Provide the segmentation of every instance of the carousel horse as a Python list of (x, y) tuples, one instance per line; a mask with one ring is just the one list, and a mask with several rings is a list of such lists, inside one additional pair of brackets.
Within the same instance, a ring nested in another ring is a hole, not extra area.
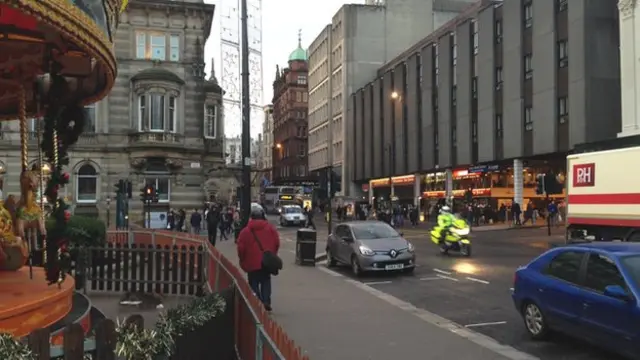
[(22, 239), (26, 239), (26, 230), (31, 229), (36, 229), (44, 236), (46, 236), (46, 228), (42, 210), (36, 198), (40, 177), (39, 173), (35, 170), (27, 170), (22, 172), (20, 177), (21, 197), (16, 207), (14, 219), (16, 235)]
[[(12, 212), (7, 209), (4, 202), (0, 198), (0, 271), (15, 271), (24, 266), (28, 258), (28, 249), (25, 242), (18, 236), (16, 236), (13, 219)], [(8, 201), (10, 203), (15, 200), (11, 197)]]

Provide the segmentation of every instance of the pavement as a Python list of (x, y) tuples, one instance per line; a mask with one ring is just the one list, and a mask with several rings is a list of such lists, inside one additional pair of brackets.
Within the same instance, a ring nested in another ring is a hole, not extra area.
[[(491, 339), (452, 323), (446, 320), (391, 297), (364, 284), (347, 278), (322, 267), (305, 267), (294, 265), (294, 249), (284, 243), (280, 253), (285, 265), (284, 270), (273, 281), (274, 292), (272, 297), (274, 309), (272, 315), (309, 357), (314, 360), (356, 359), (381, 360), (400, 357), (404, 358), (438, 360), (458, 359), (481, 360), (536, 359), (513, 349), (499, 344)], [(227, 257), (237, 263), (234, 242), (221, 242), (216, 247)]]

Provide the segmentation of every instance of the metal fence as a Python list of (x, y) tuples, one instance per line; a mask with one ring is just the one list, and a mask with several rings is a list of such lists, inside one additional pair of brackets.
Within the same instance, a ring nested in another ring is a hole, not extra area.
[[(151, 290), (160, 287), (164, 290), (169, 286), (169, 294), (174, 289), (180, 291), (184, 287), (188, 294), (190, 289), (196, 290), (201, 281), (208, 292), (216, 292), (235, 287), (234, 313), (235, 319), (234, 336), (238, 358), (242, 360), (309, 360), (288, 336), (284, 330), (271, 318), (250, 288), (243, 273), (230, 260), (226, 258), (202, 236), (161, 230), (136, 230), (134, 231), (110, 231), (107, 238), (112, 254), (110, 258), (115, 259), (116, 249), (120, 249), (122, 261), (125, 253), (136, 254), (136, 269), (144, 268), (144, 276), (151, 279)], [(87, 282), (92, 290), (94, 279), (99, 292), (101, 284), (105, 290), (110, 282), (113, 289), (119, 283), (123, 286), (146, 286), (149, 290), (149, 284), (140, 279), (140, 269), (133, 281), (122, 280), (112, 281), (113, 277), (117, 275), (116, 260), (112, 266), (113, 275), (107, 279), (108, 267), (103, 269), (91, 267), (91, 271), (98, 271), (88, 276)], [(152, 260), (144, 259), (144, 266), (140, 267), (141, 255), (148, 253)], [(126, 279), (123, 263), (120, 267), (120, 279)], [(169, 260), (169, 280), (164, 276)], [(126, 274), (131, 275), (132, 263)], [(161, 271), (156, 270), (157, 265), (161, 263)], [(161, 255), (153, 254), (157, 251)], [(176, 268), (181, 270), (173, 272)]]

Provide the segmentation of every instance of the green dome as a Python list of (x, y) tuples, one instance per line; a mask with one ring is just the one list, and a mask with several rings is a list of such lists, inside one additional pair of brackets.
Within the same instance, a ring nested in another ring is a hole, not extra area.
[(293, 51), (290, 55), (289, 57), (289, 61), (306, 61), (308, 60), (307, 55), (307, 51), (299, 47)]

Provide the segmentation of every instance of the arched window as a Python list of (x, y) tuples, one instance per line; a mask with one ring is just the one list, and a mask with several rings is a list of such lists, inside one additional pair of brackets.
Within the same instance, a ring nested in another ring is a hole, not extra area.
[(79, 203), (95, 203), (97, 200), (97, 196), (98, 174), (95, 168), (92, 165), (86, 164), (81, 166), (77, 173), (76, 194), (76, 201)]

